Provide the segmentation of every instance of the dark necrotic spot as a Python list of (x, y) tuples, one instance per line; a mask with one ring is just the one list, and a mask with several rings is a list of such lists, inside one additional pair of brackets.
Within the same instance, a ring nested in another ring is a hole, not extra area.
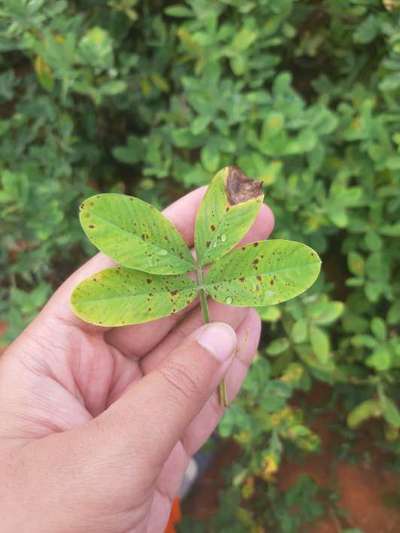
[(216, 228), (214, 224), (211, 224), (210, 227), (211, 231), (215, 231)]
[(153, 282), (154, 281), (150, 278), (146, 278), (146, 282), (149, 284)]
[(245, 280), (245, 279), (243, 276), (239, 278), (239, 281), (243, 283)]
[(262, 187), (262, 183), (259, 181), (255, 181), (244, 174), (239, 167), (231, 166), (229, 168), (226, 185), (226, 192), (230, 205), (235, 205), (246, 201), (252, 198), (255, 198), (261, 195)]
[(90, 223), (88, 227), (91, 229), (94, 229), (95, 227), (95, 225), (91, 224)]
[(170, 293), (172, 296), (176, 296), (178, 294), (178, 290), (171, 290)]
[(274, 285), (274, 280), (272, 279), (270, 279), (270, 284), (271, 286)]

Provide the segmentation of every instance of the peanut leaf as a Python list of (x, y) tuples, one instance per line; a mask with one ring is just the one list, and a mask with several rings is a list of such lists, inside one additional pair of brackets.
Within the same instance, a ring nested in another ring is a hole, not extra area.
[(304, 244), (292, 241), (275, 239), (275, 240), (261, 241), (237, 248), (212, 265), (204, 281), (204, 288), (209, 295), (219, 302), (237, 306), (249, 306), (256, 307), (277, 304), (295, 297), (310, 287), (316, 280), (320, 271), (321, 262), (316, 252)]
[(198, 261), (201, 266), (208, 264), (220, 258), (232, 249), (247, 233), (255, 219), (263, 201), (263, 196), (260, 183), (250, 180), (235, 167), (226, 167), (215, 175), (200, 206), (197, 216), (195, 228), (195, 247)]
[(81, 224), (90, 241), (101, 251), (123, 266), (154, 274), (172, 275), (185, 273), (194, 270), (194, 264), (190, 251), (182, 237), (170, 221), (165, 218), (158, 210), (149, 204), (137, 198), (120, 194), (109, 193), (92, 196), (82, 203), (80, 210), (80, 218)]
[(118, 326), (142, 323), (166, 316), (176, 312), (190, 304), (194, 299), (197, 293), (195, 284), (186, 276), (159, 276), (120, 267), (106, 269), (95, 274), (81, 282), (73, 291), (71, 299), (71, 305), (76, 315), (87, 322), (104, 326)]

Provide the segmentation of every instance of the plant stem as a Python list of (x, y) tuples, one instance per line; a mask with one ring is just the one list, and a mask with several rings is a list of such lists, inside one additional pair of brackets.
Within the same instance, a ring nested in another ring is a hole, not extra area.
[[(202, 285), (203, 280), (202, 271), (201, 267), (198, 267), (196, 272), (197, 276), (197, 280), (199, 287), (199, 297), (201, 310), (204, 323), (209, 323), (210, 321), (208, 303), (207, 299), (207, 295)], [(223, 407), (228, 407), (229, 405), (226, 384), (223, 378), (218, 387), (218, 396), (219, 404)]]

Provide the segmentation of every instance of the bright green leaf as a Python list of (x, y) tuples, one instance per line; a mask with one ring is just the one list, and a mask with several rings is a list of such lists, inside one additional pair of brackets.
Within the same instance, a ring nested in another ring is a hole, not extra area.
[(278, 306), (268, 306), (264, 308), (258, 308), (257, 310), (260, 316), (263, 321), (271, 322), (275, 322), (279, 320), (281, 318), (282, 314), (282, 313)]
[(400, 428), (400, 413), (398, 408), (395, 403), (382, 392), (379, 395), (382, 411), (383, 416), (388, 424), (396, 428)]
[(307, 320), (304, 318), (300, 318), (302, 319), (297, 320), (293, 326), (291, 333), (291, 337), (296, 344), (305, 342), (307, 338), (307, 332), (308, 334), (307, 327)]
[(287, 338), (283, 337), (281, 338), (276, 339), (270, 343), (266, 349), (266, 353), (267, 353), (272, 356), (274, 356), (278, 355), (288, 349), (288, 348), (290, 344)]
[(329, 357), (330, 353), (330, 343), (328, 335), (320, 328), (316, 326), (312, 325), (310, 328), (310, 340), (313, 351), (317, 358), (322, 361), (326, 361)]
[(385, 345), (384, 345), (377, 348), (372, 354), (372, 355), (367, 358), (366, 364), (371, 367), (378, 371), (386, 371), (390, 369), (392, 363), (392, 359), (391, 355), (389, 351)]
[(347, 420), (347, 424), (351, 429), (355, 429), (367, 420), (371, 418), (379, 418), (382, 414), (382, 408), (379, 400), (374, 399), (370, 399), (363, 402), (355, 407), (348, 415)]
[(339, 301), (333, 301), (329, 302), (322, 302), (319, 311), (314, 317), (313, 315), (313, 320), (316, 324), (321, 325), (328, 325), (332, 323), (338, 319), (342, 314), (344, 310), (344, 304)]
[(316, 280), (320, 271), (321, 262), (317, 254), (310, 247), (298, 242), (277, 239), (253, 243), (236, 249), (212, 265), (205, 279), (204, 285), (207, 292), (217, 301), (231, 305), (240, 306), (262, 306), (275, 304), (291, 299), (308, 289)]
[(123, 266), (151, 273), (168, 275), (188, 272), (194, 270), (193, 260), (189, 250), (183, 239), (171, 222), (164, 217), (156, 208), (137, 198), (125, 195), (110, 193), (97, 195), (88, 199), (81, 205), (80, 216), (81, 225), (89, 239), (99, 250), (119, 263)]
[(371, 330), (376, 338), (381, 341), (385, 341), (387, 336), (387, 333), (385, 321), (379, 317), (374, 317), (371, 321)]
[(195, 230), (195, 245), (197, 257), (202, 266), (212, 262), (221, 257), (234, 247), (244, 236), (250, 228), (255, 219), (263, 201), (263, 195), (259, 194), (254, 198), (237, 203), (228, 200), (226, 189), (227, 182), (232, 183), (238, 173), (235, 167), (226, 167), (215, 175), (200, 206), (197, 216)]
[(119, 267), (104, 270), (84, 280), (74, 289), (71, 299), (71, 303), (74, 311), (81, 319), (94, 324), (112, 327), (146, 322), (172, 314), (189, 305), (194, 299), (197, 293), (195, 285), (187, 276), (159, 276)]

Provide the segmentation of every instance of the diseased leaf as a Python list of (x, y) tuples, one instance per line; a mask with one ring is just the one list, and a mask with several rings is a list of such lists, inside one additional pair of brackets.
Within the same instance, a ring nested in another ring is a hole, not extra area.
[(132, 270), (121, 267), (117, 267), (104, 270), (88, 278), (82, 282), (74, 289), (71, 299), (72, 307), (77, 316), (90, 323), (105, 326), (119, 326), (142, 323), (166, 316), (181, 310), (193, 301), (197, 293), (194, 282), (185, 276), (159, 276)]
[(101, 251), (123, 266), (150, 273), (168, 275), (185, 273), (194, 270), (194, 264), (190, 251), (182, 237), (170, 221), (165, 218), (158, 210), (149, 204), (135, 197), (119, 194), (110, 193), (96, 195), (88, 199), (81, 204), (80, 215), (81, 224), (90, 241)]
[(211, 266), (204, 283), (206, 291), (217, 301), (231, 305), (240, 306), (263, 306), (275, 304), (291, 299), (308, 289), (316, 280), (320, 271), (321, 262), (317, 254), (310, 247), (298, 242), (277, 239), (253, 243), (234, 250)]
[(220, 258), (232, 249), (244, 236), (250, 228), (255, 219), (263, 201), (263, 195), (261, 191), (261, 183), (250, 180), (236, 167), (226, 167), (215, 175), (200, 206), (197, 216), (195, 228), (195, 245), (197, 257), (201, 267)]

